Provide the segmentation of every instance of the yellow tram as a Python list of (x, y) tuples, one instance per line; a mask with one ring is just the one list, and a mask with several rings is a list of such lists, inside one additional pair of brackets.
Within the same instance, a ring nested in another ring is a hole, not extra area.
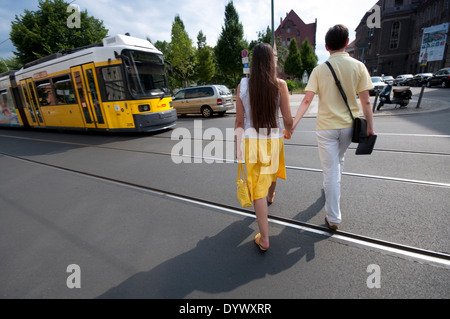
[(0, 78), (0, 99), (1, 103), (0, 126), (18, 126), (43, 128), (120, 131), (154, 131), (172, 127), (176, 124), (177, 116), (176, 111), (173, 107), (166, 74), (166, 64), (162, 54), (149, 41), (125, 35), (118, 35), (105, 39), (100, 43), (55, 54), (27, 64), (21, 70), (5, 73)]

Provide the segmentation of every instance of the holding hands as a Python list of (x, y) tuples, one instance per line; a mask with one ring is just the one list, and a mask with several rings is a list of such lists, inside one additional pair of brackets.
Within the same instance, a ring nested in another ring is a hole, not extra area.
[(292, 130), (289, 132), (288, 133), (285, 129), (284, 131), (283, 129), (284, 139), (289, 140), (291, 139), (292, 134), (293, 130)]

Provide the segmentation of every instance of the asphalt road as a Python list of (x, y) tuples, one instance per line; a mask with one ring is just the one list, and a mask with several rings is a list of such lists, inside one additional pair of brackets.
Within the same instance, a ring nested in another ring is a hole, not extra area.
[[(235, 126), (232, 114), (205, 120), (195, 115), (180, 119), (176, 129), (153, 134), (125, 134), (119, 135), (38, 131), (0, 130), (0, 298), (172, 298), (203, 299), (396, 298), (450, 298), (450, 266), (447, 262), (350, 239), (345, 233), (355, 234), (443, 254), (450, 254), (450, 231), (447, 222), (450, 210), (450, 125), (450, 110), (445, 106), (450, 89), (430, 92), (424, 110), (386, 116), (376, 115), (375, 128), (379, 136), (374, 154), (367, 156), (355, 156), (353, 144), (346, 157), (342, 202), (343, 218), (342, 233), (330, 234), (324, 228), (324, 198), (314, 130), (315, 117), (304, 118), (290, 142), (286, 141), (287, 180), (278, 182), (275, 204), (270, 207), (269, 214), (317, 226), (319, 228), (302, 227), (272, 219), (270, 224), (271, 248), (266, 254), (260, 253), (252, 241), (258, 229), (251, 209), (243, 210), (238, 206), (235, 193), (236, 165), (228, 151), (234, 145), (226, 133)], [(440, 106), (439, 110), (429, 107), (433, 102)], [(187, 145), (187, 133), (194, 139)], [(181, 152), (186, 156), (172, 156)]]

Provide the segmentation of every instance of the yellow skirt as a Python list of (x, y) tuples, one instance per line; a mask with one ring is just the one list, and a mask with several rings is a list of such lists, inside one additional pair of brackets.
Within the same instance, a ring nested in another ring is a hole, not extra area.
[(264, 198), (268, 195), (268, 191), (271, 184), (277, 180), (277, 178), (286, 179), (285, 157), (284, 146), (284, 140), (282, 137), (278, 139), (251, 139), (249, 138), (244, 140), (245, 160), (247, 175), (248, 185), (252, 202), (253, 201), (259, 199)]

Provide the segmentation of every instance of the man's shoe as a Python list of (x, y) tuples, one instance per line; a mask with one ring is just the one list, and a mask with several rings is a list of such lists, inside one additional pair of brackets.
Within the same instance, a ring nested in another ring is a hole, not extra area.
[(326, 215), (325, 220), (325, 221), (329, 229), (333, 230), (337, 230), (339, 225), (339, 224), (331, 222), (328, 219)]

